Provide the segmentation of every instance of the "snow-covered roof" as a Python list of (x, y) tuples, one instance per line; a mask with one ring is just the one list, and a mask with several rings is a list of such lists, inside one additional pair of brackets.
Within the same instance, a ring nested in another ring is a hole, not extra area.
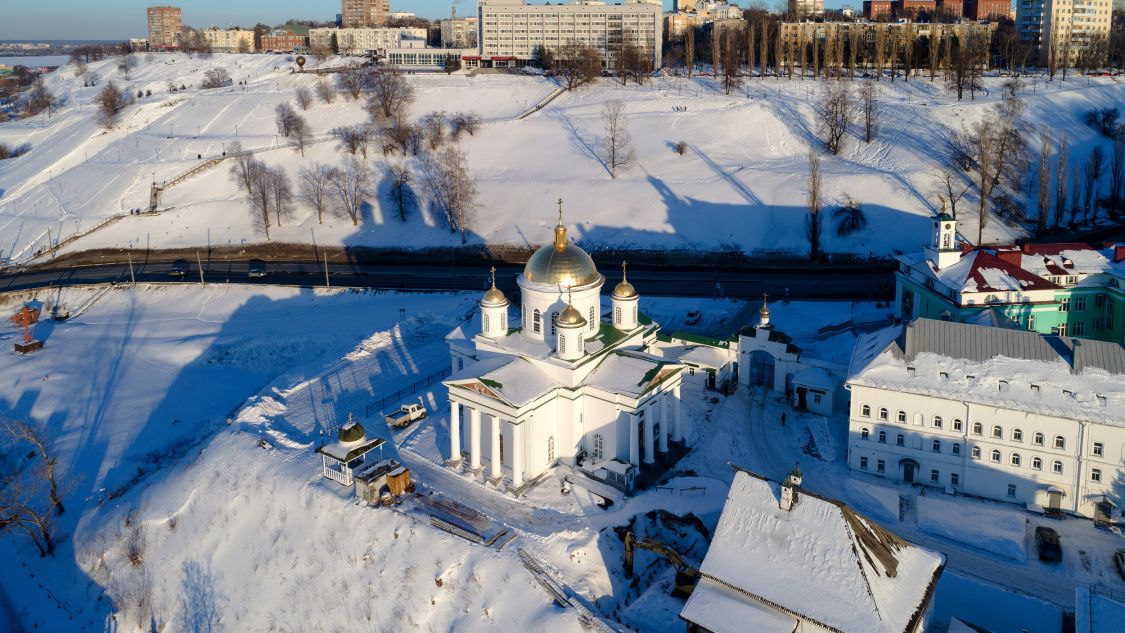
[(861, 336), (857, 341), (848, 382), (852, 384), (961, 400), (1022, 411), (1115, 424), (1125, 425), (1125, 390), (1121, 389), (1125, 366), (1125, 346), (1113, 343), (919, 318), (906, 326), (896, 326)]
[(930, 269), (935, 278), (943, 284), (960, 292), (1004, 292), (1008, 291), (1023, 292), (1034, 290), (1056, 289), (1060, 286), (984, 250), (976, 250), (962, 257), (960, 261), (941, 270)]
[(696, 366), (716, 369), (721, 368), (731, 362), (727, 350), (709, 345), (700, 344), (696, 345), (677, 345), (667, 346), (662, 350), (666, 356), (676, 359), (683, 363)]
[(797, 618), (769, 607), (761, 603), (746, 599), (744, 595), (719, 583), (704, 578), (700, 580), (681, 612), (681, 618), (690, 621), (707, 630), (719, 633), (730, 631), (752, 631), (756, 633), (793, 633), (798, 623)]
[(468, 388), (503, 401), (517, 408), (561, 386), (559, 382), (543, 371), (534, 363), (517, 356), (503, 356), (479, 361), (468, 366), (445, 381), (446, 385)]
[[(701, 567), (702, 575), (728, 587), (742, 600), (846, 633), (899, 633), (912, 630), (926, 610), (944, 563), (942, 555), (908, 543), (840, 503), (800, 491), (797, 503), (789, 512), (779, 507), (780, 484), (740, 470), (733, 482), (711, 545)], [(704, 626), (715, 632), (759, 630), (758, 620), (724, 621)], [(772, 631), (778, 620), (768, 616), (761, 618), (765, 631)], [(689, 602), (680, 616), (698, 616), (699, 609)], [(703, 600), (720, 600), (716, 594), (705, 589)]]
[(633, 353), (612, 353), (596, 370), (587, 377), (585, 384), (613, 393), (629, 396), (635, 399), (644, 394), (653, 384), (662, 380), (666, 375), (665, 371), (676, 371), (682, 367), (657, 357)]
[(1125, 603), (1120, 599), (1106, 594), (1093, 588), (1089, 589), (1078, 587), (1076, 591), (1075, 626), (1075, 633), (1119, 633), (1125, 620)]
[(808, 367), (795, 374), (792, 378), (792, 382), (796, 385), (822, 389), (830, 391), (835, 389), (835, 382), (825, 369), (817, 367)]
[(346, 442), (338, 441), (326, 444), (318, 448), (315, 452), (323, 454), (336, 460), (342, 462), (349, 462), (357, 457), (366, 453), (382, 445), (385, 441), (381, 438), (365, 438), (357, 441)]
[(1114, 244), (1060, 243), (1038, 244), (1032, 243), (1015, 249), (1021, 253), (1020, 262), (1024, 269), (1041, 276), (1065, 276), (1082, 274), (1086, 275), (1104, 272), (1125, 272), (1125, 262), (1114, 262)]

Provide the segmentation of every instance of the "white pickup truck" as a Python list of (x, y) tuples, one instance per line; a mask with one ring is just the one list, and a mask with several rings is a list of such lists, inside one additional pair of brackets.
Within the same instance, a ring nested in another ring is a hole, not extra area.
[(427, 411), (423, 405), (417, 404), (403, 404), (400, 409), (385, 416), (386, 423), (392, 427), (404, 427), (415, 421), (420, 420), (426, 417)]

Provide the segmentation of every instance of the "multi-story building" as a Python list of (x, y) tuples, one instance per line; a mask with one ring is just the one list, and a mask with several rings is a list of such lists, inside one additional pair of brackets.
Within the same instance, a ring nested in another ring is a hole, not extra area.
[(254, 34), (253, 30), (235, 29), (221, 29), (214, 27), (201, 30), (201, 35), (214, 52), (251, 52), (255, 51), (254, 42)]
[(440, 24), (440, 40), (442, 48), (475, 48), (477, 44), (477, 39), (479, 20), (475, 15), (470, 17), (456, 17), (441, 19)]
[(659, 66), (662, 40), (662, 8), (659, 2), (631, 0), (618, 4), (587, 0), (566, 4), (527, 5), (523, 0), (482, 0), (477, 4), (480, 29), (478, 48), (481, 66), (504, 67), (524, 66), (533, 59), (536, 49), (541, 46), (556, 50), (571, 42), (577, 42), (594, 47), (602, 57), (604, 68), (616, 69), (616, 52), (622, 42), (628, 41), (644, 52), (655, 68)]
[(261, 49), (265, 51), (277, 51), (302, 50), (309, 47), (309, 27), (305, 25), (287, 25), (286, 27), (274, 30), (267, 34), (263, 34), (261, 38)]
[(787, 11), (790, 16), (801, 18), (820, 16), (824, 15), (824, 0), (787, 0)]
[(1011, 4), (1009, 0), (964, 0), (964, 17), (975, 20), (979, 20), (1009, 18), (1011, 10)]
[(913, 322), (864, 335), (857, 340), (846, 387), (851, 391), (848, 462), (851, 469), (901, 481), (1035, 507), (1110, 520), (1124, 501), (1119, 487), (1125, 472), (1125, 347), (1118, 344), (919, 318)]
[(1037, 47), (1040, 64), (1073, 65), (1080, 54), (1091, 45), (1109, 37), (1112, 12), (1111, 0), (1018, 0), (1016, 22), (1022, 39)]
[(427, 29), (405, 27), (385, 28), (318, 28), (309, 30), (309, 46), (314, 50), (326, 50), (332, 48), (332, 37), (336, 37), (336, 48), (340, 54), (351, 55), (360, 55), (390, 49), (424, 48), (426, 44)]
[(870, 20), (884, 18), (890, 19), (893, 14), (893, 2), (890, 0), (864, 0), (863, 5), (863, 17)]
[(179, 7), (163, 6), (147, 7), (148, 40), (150, 48), (155, 49), (175, 48), (179, 45), (182, 29), (182, 11)]
[(343, 28), (361, 28), (377, 26), (385, 26), (390, 20), (390, 0), (342, 0), (342, 9), (340, 23)]
[(964, 0), (937, 0), (936, 5), (936, 14), (957, 18), (964, 17), (965, 4)]
[(1088, 244), (1082, 243), (1034, 244), (968, 249), (959, 247), (956, 236), (957, 221), (944, 213), (935, 220), (935, 239), (922, 252), (898, 256), (899, 268), (896, 274), (896, 311), (898, 318), (909, 319), (921, 317), (960, 322), (985, 323), (1043, 333), (1104, 340), (1119, 344), (1125, 342), (1125, 244)]

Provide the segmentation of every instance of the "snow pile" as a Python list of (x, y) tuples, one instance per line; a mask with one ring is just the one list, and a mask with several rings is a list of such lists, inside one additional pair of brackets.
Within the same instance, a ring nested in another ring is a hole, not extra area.
[(946, 538), (1017, 561), (1027, 560), (1026, 545), (1027, 528), (1024, 513), (1013, 508), (961, 499), (956, 501), (921, 495), (916, 500), (918, 527), (928, 533)]
[(957, 617), (985, 630), (998, 632), (1057, 633), (1062, 629), (1063, 614), (1060, 608), (1048, 602), (1013, 591), (1010, 586), (991, 584), (963, 574), (948, 571), (943, 574), (936, 592), (932, 622), (939, 626), (949, 622), (951, 617)]

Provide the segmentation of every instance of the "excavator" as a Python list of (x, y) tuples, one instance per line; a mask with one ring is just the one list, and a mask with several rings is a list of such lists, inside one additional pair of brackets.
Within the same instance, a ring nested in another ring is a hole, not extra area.
[(659, 541), (645, 537), (638, 538), (630, 531), (625, 534), (625, 548), (624, 559), (626, 576), (630, 578), (634, 576), (633, 564), (635, 547), (651, 551), (667, 559), (677, 571), (672, 596), (686, 597), (692, 593), (699, 581), (700, 573), (697, 568), (687, 563), (680, 554), (669, 546)]

